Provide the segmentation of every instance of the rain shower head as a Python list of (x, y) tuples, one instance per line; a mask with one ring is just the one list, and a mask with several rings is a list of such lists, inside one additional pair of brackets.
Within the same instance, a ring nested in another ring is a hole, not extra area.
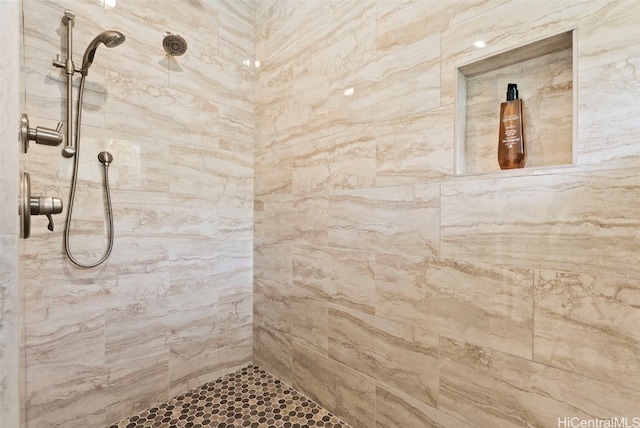
[(110, 48), (118, 46), (125, 41), (125, 37), (121, 32), (110, 30), (108, 30), (101, 33), (92, 40), (85, 51), (82, 64), (81, 71), (82, 75), (86, 77), (89, 68), (93, 62), (96, 50), (99, 44), (104, 43), (106, 47)]
[(172, 56), (178, 56), (182, 55), (186, 52), (187, 48), (187, 43), (185, 39), (179, 35), (166, 32), (163, 39), (163, 47), (168, 54)]

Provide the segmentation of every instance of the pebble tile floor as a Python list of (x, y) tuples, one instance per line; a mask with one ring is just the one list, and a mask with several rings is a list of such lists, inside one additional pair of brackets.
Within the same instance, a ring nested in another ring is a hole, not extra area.
[(198, 428), (214, 427), (223, 428), (239, 427), (262, 428), (310, 428), (314, 427), (337, 428), (349, 428), (351, 427), (311, 400), (310, 400), (253, 364), (171, 399), (155, 407), (143, 411), (136, 415), (110, 426), (109, 428)]

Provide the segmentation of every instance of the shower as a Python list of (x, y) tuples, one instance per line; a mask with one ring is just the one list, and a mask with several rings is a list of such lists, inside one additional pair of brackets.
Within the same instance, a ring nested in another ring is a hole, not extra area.
[[(75, 14), (69, 10), (65, 10), (62, 22), (67, 26), (67, 57), (64, 63), (57, 58), (53, 61), (53, 65), (60, 68), (64, 68), (67, 76), (67, 142), (62, 153), (64, 157), (69, 158), (74, 157), (74, 163), (70, 195), (64, 233), (65, 250), (69, 260), (79, 267), (88, 268), (96, 267), (108, 259), (112, 251), (114, 240), (113, 215), (108, 178), (108, 168), (114, 157), (109, 152), (102, 152), (97, 156), (104, 168), (104, 188), (105, 192), (109, 227), (109, 239), (105, 254), (97, 262), (86, 264), (79, 262), (73, 255), (70, 248), (70, 230), (73, 206), (76, 192), (79, 163), (81, 121), (85, 80), (89, 69), (93, 62), (97, 48), (101, 43), (110, 48), (118, 46), (124, 42), (125, 37), (121, 32), (110, 30), (104, 31), (94, 38), (87, 47), (84, 54), (81, 68), (76, 70), (73, 60), (72, 37), (72, 29), (74, 24)], [(76, 72), (80, 72), (81, 76), (77, 104), (75, 131), (75, 148), (72, 141), (73, 106), (72, 94), (73, 82), (72, 76)]]
[(124, 42), (125, 38), (123, 34), (117, 31), (108, 30), (101, 33), (93, 39), (86, 49), (83, 58), (81, 72), (83, 76), (87, 76), (88, 70), (92, 63), (99, 43), (103, 43), (106, 47), (110, 48), (118, 46)]
[(187, 42), (182, 36), (168, 32), (165, 32), (162, 43), (163, 47), (167, 54), (174, 56), (181, 56), (186, 52), (187, 48)]

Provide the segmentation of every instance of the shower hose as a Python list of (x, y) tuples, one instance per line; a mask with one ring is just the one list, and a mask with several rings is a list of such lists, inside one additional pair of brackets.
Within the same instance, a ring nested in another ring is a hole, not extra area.
[(81, 119), (85, 78), (86, 76), (82, 75), (80, 83), (78, 102), (76, 128), (76, 142), (73, 173), (69, 200), (64, 235), (66, 253), (71, 262), (80, 267), (86, 268), (90, 268), (98, 266), (108, 259), (112, 251), (114, 238), (113, 217), (108, 176), (108, 168), (110, 161), (102, 162), (104, 166), (104, 177), (109, 226), (109, 240), (106, 252), (101, 259), (94, 263), (90, 264), (84, 264), (75, 259), (70, 248), (70, 229), (73, 206), (76, 191), (79, 163), (80, 151), (80, 139)]

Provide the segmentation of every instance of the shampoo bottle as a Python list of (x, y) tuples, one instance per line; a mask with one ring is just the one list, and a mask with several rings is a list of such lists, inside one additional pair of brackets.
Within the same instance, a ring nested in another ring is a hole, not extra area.
[(501, 169), (523, 168), (525, 164), (525, 150), (523, 128), (523, 102), (518, 96), (517, 84), (509, 83), (507, 89), (506, 102), (501, 103), (500, 114), (498, 157), (498, 162)]

